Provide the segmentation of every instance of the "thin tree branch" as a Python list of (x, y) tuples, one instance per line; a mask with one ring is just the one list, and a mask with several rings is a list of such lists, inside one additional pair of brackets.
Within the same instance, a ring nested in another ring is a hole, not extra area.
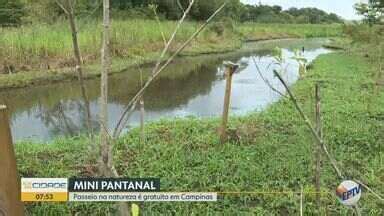
[[(191, 1), (188, 8), (187, 9), (184, 13), (182, 17), (179, 21), (173, 33), (168, 41), (165, 45), (157, 61), (155, 66), (152, 71), (152, 75), (155, 74), (159, 67), (164, 57), (168, 50), (169, 50), (170, 46), (174, 40), (176, 35), (185, 19), (187, 15), (192, 7), (194, 0), (191, 0)], [(131, 100), (135, 100), (134, 105), (131, 109), (129, 109), (130, 105), (128, 105), (128, 106), (121, 116), (115, 128), (114, 133), (114, 137), (116, 137), (121, 133), (122, 127), (122, 122), (124, 126), (125, 125), (127, 120), (123, 120), (127, 114), (128, 110), (131, 110), (128, 112), (132, 112), (135, 109), (137, 101), (141, 96), (142, 95), (137, 95), (138, 97)], [(147, 82), (151, 81), (149, 79)], [(129, 118), (128, 116), (127, 119)]]
[(266, 85), (272, 90), (278, 94), (283, 97), (288, 98), (288, 97), (281, 92), (279, 91), (271, 85), (271, 84), (263, 75), (254, 57), (252, 55), (252, 59), (259, 75)]
[(107, 135), (109, 140), (110, 138), (112, 141), (113, 138), (110, 133), (108, 128), (103, 122), (99, 122), (100, 126), (100, 130), (105, 132)]
[[(344, 179), (344, 176), (341, 172), (337, 166), (336, 161), (330, 154), (327, 149), (326, 146), (325, 142), (323, 140), (316, 131), (315, 129), (312, 125), (309, 120), (304, 113), (301, 108), (298, 104), (296, 99), (288, 87), (286, 83), (282, 78), (280, 74), (275, 70), (274, 69), (274, 74), (278, 77), (281, 83), (283, 84), (287, 91), (290, 96), (291, 100), (294, 104), (296, 108), (299, 112), (301, 117), (303, 118), (307, 125), (310, 129), (313, 135), (317, 141), (319, 145), (320, 145), (327, 156), (336, 172), (341, 179)], [(384, 201), (384, 200), (379, 194), (375, 192), (370, 188), (362, 182), (359, 180), (355, 180), (357, 183), (361, 185), (377, 197), (379, 200)]]
[(184, 13), (185, 13), (185, 11), (181, 4), (179, 0), (176, 0), (177, 3), (180, 10)]
[(322, 148), (325, 154), (326, 154), (339, 178), (344, 179), (344, 176), (338, 167), (336, 161), (329, 153), (323, 140), (316, 131), (312, 124), (299, 105), (296, 99), (287, 84), (281, 76), (276, 70), (273, 70), (273, 71), (275, 75), (283, 85), (285, 88), (290, 98), (300, 115), (303, 119), (313, 135), (317, 142)]
[(68, 16), (69, 12), (65, 6), (61, 3), (60, 4), (59, 0), (55, 0), (55, 2)]
[(380, 201), (384, 201), (384, 198), (380, 195), (374, 191), (372, 189), (362, 182), (358, 180), (355, 180), (355, 181), (366, 189), (379, 199)]
[(156, 9), (158, 8), (155, 6), (153, 6), (153, 10), (157, 23), (159, 27), (159, 30), (161, 34), (163, 40), (164, 46), (165, 48), (167, 44), (167, 41), (165, 37), (165, 35), (162, 29), (163, 29), (158, 15)]
[[(327, 156), (332, 166), (339, 177), (341, 179), (345, 179), (345, 177), (340, 170), (337, 165), (337, 163), (335, 159), (331, 156), (327, 149), (324, 141), (319, 135), (316, 131), (316, 130), (312, 125), (308, 118), (304, 113), (293, 94), (284, 80), (279, 73), (275, 70), (273, 70), (273, 71), (276, 77), (277, 76), (280, 81), (284, 86), (289, 95), (291, 100), (295, 106), (300, 115), (304, 120), (309, 129), (319, 145), (321, 146), (324, 152)], [(353, 207), (353, 208), (355, 212), (358, 216), (362, 215), (361, 214), (360, 210), (357, 204)]]
[(174, 52), (172, 56), (165, 62), (161, 68), (154, 72), (144, 85), (131, 100), (126, 107), (117, 124), (115, 128), (114, 135), (113, 137), (116, 138), (120, 135), (123, 125), (125, 125), (136, 106), (139, 99), (142, 95), (144, 92), (157, 76), (169, 65), (179, 53), (185, 49), (185, 47), (189, 45), (201, 32), (217, 15), (226, 5), (228, 3), (226, 2), (224, 3), (223, 3), (221, 7), (220, 7), (206, 20), (204, 24), (202, 24), (196, 32), (190, 36), (190, 38)]
[(101, 6), (103, 2), (101, 1), (99, 1), (95, 8), (90, 12), (88, 14), (85, 18), (87, 18), (94, 14), (100, 7)]
[(182, 17), (179, 21), (174, 31), (169, 40), (166, 44), (157, 62), (155, 67), (154, 68), (153, 67), (152, 74), (155, 73), (158, 69), (162, 61), (162, 60), (167, 52), (169, 50), (170, 46), (174, 40), (176, 35), (185, 19), (187, 15), (191, 9), (193, 4), (194, 4), (194, 0), (191, 0), (191, 1), (187, 9), (184, 13)]
[[(96, 12), (97, 12), (97, 11), (100, 7), (101, 5), (102, 7), (103, 1), (99, 1), (98, 6), (97, 4), (93, 11), (89, 12), (88, 15), (82, 18), (84, 20), (86, 20), (90, 17)], [(83, 23), (81, 23), (81, 26), (80, 24), (78, 29), (80, 30), (84, 27), (82, 26), (86, 24)]]
[(74, 15), (74, 8), (76, 4), (76, 0), (66, 0), (67, 6), (71, 14)]

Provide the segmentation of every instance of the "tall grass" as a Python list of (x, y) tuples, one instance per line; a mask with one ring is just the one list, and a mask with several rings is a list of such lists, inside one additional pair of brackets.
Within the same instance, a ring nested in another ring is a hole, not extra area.
[(251, 40), (254, 35), (267, 34), (284, 34), (297, 37), (334, 37), (341, 36), (343, 32), (342, 25), (338, 24), (273, 24), (251, 23), (246, 23), (239, 26), (238, 31), (242, 33), (246, 37), (250, 37)]
[[(164, 120), (146, 125), (147, 140), (144, 148), (140, 141), (140, 129), (133, 129), (116, 143), (115, 150), (116, 167), (123, 176), (156, 176), (162, 179), (162, 189), (166, 191), (254, 191), (262, 192), (281, 191), (290, 191), (292, 194), (241, 194), (223, 194), (218, 203), (146, 203), (141, 205), (142, 215), (188, 215), (192, 213), (196, 215), (296, 215), (299, 208), (298, 196), (292, 193), (303, 185), (306, 192), (313, 192), (313, 140), (303, 122), (297, 116), (297, 112), (287, 99), (272, 105), (262, 113), (255, 113), (242, 117), (233, 117), (230, 122), (231, 133), (227, 143), (220, 145), (216, 129), (219, 125), (219, 119), (200, 119), (196, 118)], [(383, 171), (383, 163), (384, 153), (382, 149), (384, 125), (381, 120), (384, 109), (384, 91), (373, 92), (373, 73), (376, 69), (375, 64), (355, 53), (338, 52), (318, 57), (308, 77), (294, 85), (292, 89), (302, 105), (304, 112), (309, 113), (313, 110), (312, 94), (314, 83), (319, 80), (326, 80), (322, 88), (324, 137), (327, 141), (329, 149), (349, 175), (360, 179), (382, 194), (384, 190)], [(94, 159), (83, 157), (87, 148), (87, 138), (77, 137), (54, 141), (48, 145), (26, 141), (15, 145), (20, 176), (80, 176), (91, 175)], [(322, 208), (317, 208), (313, 194), (306, 194), (305, 209), (308, 215), (351, 215), (351, 211), (343, 206), (332, 195), (339, 181), (328, 163), (324, 163), (321, 188), (324, 193), (322, 197)], [(88, 215), (97, 215), (112, 208), (109, 204), (92, 203), (47, 203), (39, 205), (30, 203), (26, 205), (29, 215), (41, 215), (48, 212), (52, 215), (67, 215), (71, 214)], [(383, 215), (383, 204), (368, 192), (360, 200), (362, 215)]]
[[(0, 65), (6, 66), (10, 65), (18, 70), (42, 69), (67, 67), (73, 65), (72, 54), (72, 45), (71, 34), (67, 22), (65, 20), (52, 24), (36, 24), (25, 26), (18, 28), (0, 28)], [(247, 24), (236, 25), (234, 31), (241, 34), (232, 34), (234, 29), (226, 29), (224, 34), (219, 33), (214, 27), (206, 29), (197, 39), (197, 42), (193, 43), (192, 48), (195, 52), (209, 52), (226, 47), (227, 49), (231, 41), (238, 40), (240, 35), (251, 38), (258, 38), (267, 39), (297, 36), (298, 37), (313, 37), (336, 36), (341, 35), (341, 27), (338, 25), (298, 25), (276, 24), (263, 24), (245, 23)], [(151, 53), (158, 52), (164, 45), (161, 29), (168, 39), (177, 23), (173, 21), (163, 21), (160, 25), (154, 20), (133, 19), (131, 20), (114, 20), (112, 23), (111, 35), (112, 53), (114, 57), (129, 58), (141, 58), (147, 56)], [(81, 20), (78, 22), (80, 47), (86, 64), (92, 63), (99, 58), (99, 53), (101, 41), (101, 22), (97, 20), (87, 21)], [(176, 44), (186, 40), (198, 27), (199, 23), (195, 22), (186, 22), (180, 30), (176, 38)]]
[[(43, 58), (54, 60), (66, 61), (72, 57), (72, 46), (71, 33), (66, 22), (62, 21), (51, 25), (38, 24), (16, 28), (0, 28), (0, 59), (3, 59), (13, 64), (22, 64), (33, 65)], [(163, 41), (159, 26), (155, 21), (149, 20), (137, 20), (121, 21), (117, 20), (112, 23), (111, 40), (114, 54), (120, 56), (143, 55), (145, 52), (157, 50), (162, 47)], [(101, 23), (96, 21), (79, 22), (79, 40), (83, 56), (87, 59), (98, 56), (101, 42)], [(197, 27), (197, 23), (188, 22), (181, 28), (176, 41), (184, 41)], [(165, 35), (168, 38), (177, 23), (170, 21), (166, 21), (161, 23)], [(203, 38), (209, 34), (205, 33), (201, 37)]]

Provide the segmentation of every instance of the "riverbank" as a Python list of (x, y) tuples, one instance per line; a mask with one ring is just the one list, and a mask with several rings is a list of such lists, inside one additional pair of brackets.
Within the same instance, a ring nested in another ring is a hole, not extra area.
[[(72, 51), (71, 36), (69, 30), (63, 27), (67, 23), (58, 23), (53, 25), (28, 26), (14, 29), (0, 28), (0, 63), (0, 89), (17, 88), (68, 80), (78, 79), (73, 68), (74, 64)], [(342, 35), (342, 25), (334, 25), (261, 24), (249, 23), (241, 24), (225, 23), (212, 23), (180, 56), (194, 56), (198, 55), (228, 52), (237, 50), (242, 47), (243, 41), (256, 41), (273, 39), (319, 37), (336, 37)], [(112, 38), (112, 73), (118, 73), (130, 67), (136, 67), (143, 64), (150, 64), (157, 60), (160, 51), (164, 45), (164, 38), (168, 38), (177, 23), (166, 20), (159, 25), (156, 21), (146, 20), (132, 20), (130, 21), (114, 21), (111, 32)], [(85, 23), (79, 22), (79, 38), (84, 64), (85, 78), (92, 78), (100, 76), (99, 63), (99, 46), (101, 39), (101, 24), (96, 22), (89, 22)], [(171, 46), (170, 53), (174, 52), (198, 27), (199, 23), (187, 22), (180, 31), (173, 46)]]
[[(237, 214), (242, 213), (280, 215), (293, 215), (298, 213), (300, 197), (294, 194), (303, 185), (306, 192), (314, 192), (313, 175), (313, 139), (290, 102), (284, 99), (269, 107), (266, 111), (259, 113), (252, 113), (244, 117), (233, 117), (230, 121), (230, 140), (225, 144), (220, 144), (217, 133), (219, 119), (200, 119), (194, 118), (166, 120), (146, 125), (147, 142), (140, 143), (138, 129), (133, 129), (131, 133), (120, 139), (115, 148), (115, 158), (117, 171), (124, 176), (153, 176), (160, 177), (163, 191), (187, 191), (256, 192), (287, 191), (293, 193), (273, 195), (263, 194), (254, 195), (226, 194), (221, 196), (219, 209), (217, 203), (146, 203), (140, 205), (143, 214), (169, 214), (176, 212), (181, 215), (194, 213), (198, 215), (215, 214)], [(330, 152), (334, 155), (343, 171), (346, 175), (361, 180), (381, 194), (384, 193), (383, 146), (384, 138), (383, 134), (384, 92), (376, 90), (383, 87), (376, 84), (377, 66), (363, 52), (339, 52), (320, 56), (315, 62), (306, 77), (293, 86), (293, 91), (307, 114), (313, 118), (313, 84), (321, 80), (321, 86), (324, 134)], [(82, 137), (75, 137), (70, 139), (63, 139), (47, 144), (40, 143), (20, 142), (15, 145), (19, 168), (21, 176), (52, 177), (91, 176), (95, 174), (95, 159), (83, 153), (89, 153), (89, 139)], [(322, 199), (322, 209), (317, 209), (313, 195), (305, 195), (305, 212), (311, 214), (352, 215), (351, 211), (340, 205), (333, 194), (339, 180), (328, 163), (324, 162), (322, 176), (322, 189), (325, 193)], [(95, 214), (113, 211), (113, 205), (90, 203), (51, 204), (27, 204), (27, 212), (33, 214), (84, 214)], [(383, 204), (364, 190), (360, 206), (364, 215), (383, 215)]]

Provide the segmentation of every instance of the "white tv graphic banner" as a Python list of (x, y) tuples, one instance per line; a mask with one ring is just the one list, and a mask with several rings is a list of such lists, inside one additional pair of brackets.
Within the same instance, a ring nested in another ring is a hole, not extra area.
[(68, 178), (21, 178), (21, 200), (26, 202), (31, 201), (43, 201), (60, 202), (68, 200)]
[(64, 202), (68, 201), (75, 202), (126, 202), (130, 201), (139, 202), (212, 202), (217, 201), (217, 193), (205, 192), (160, 192), (160, 179), (152, 178), (71, 178), (21, 178), (21, 200), (25, 202)]

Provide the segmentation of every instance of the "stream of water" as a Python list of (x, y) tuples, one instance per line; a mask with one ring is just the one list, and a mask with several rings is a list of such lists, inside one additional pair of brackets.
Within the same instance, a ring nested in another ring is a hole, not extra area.
[[(304, 57), (312, 61), (321, 54), (332, 52), (321, 46), (327, 39), (293, 39), (291, 40), (282, 40), (248, 43), (240, 50), (231, 53), (179, 58), (152, 84), (145, 94), (145, 121), (152, 121), (165, 118), (193, 116), (204, 117), (218, 116), (222, 113), (225, 84), (223, 61), (230, 61), (239, 64), (240, 68), (234, 76), (233, 80), (230, 113), (234, 115), (243, 115), (249, 112), (262, 110), (275, 101), (279, 100), (280, 96), (269, 88), (258, 74), (252, 58), (255, 59), (265, 78), (276, 88), (284, 92), (283, 88), (272, 73), (273, 51), (275, 47), (281, 47), (286, 60), (284, 77), (290, 85), (298, 81), (298, 64), (293, 58), (295, 50), (305, 48)], [(8, 106), (11, 117), (11, 127), (14, 141), (29, 139), (41, 141), (48, 141), (60, 136), (73, 136), (85, 131), (87, 119), (85, 104), (77, 81), (72, 81), (27, 88), (9, 90), (0, 93), (0, 101)], [(140, 87), (140, 73), (138, 68), (131, 68), (124, 72), (111, 76), (109, 80), (109, 127), (113, 128), (125, 105), (134, 95)], [(91, 113), (91, 122), (94, 128), (98, 129), (98, 119), (99, 79), (85, 81)], [(130, 117), (129, 126), (135, 126), (139, 123), (140, 114), (138, 110)], [(151, 66), (142, 66), (141, 70), (146, 74), (150, 73)]]

